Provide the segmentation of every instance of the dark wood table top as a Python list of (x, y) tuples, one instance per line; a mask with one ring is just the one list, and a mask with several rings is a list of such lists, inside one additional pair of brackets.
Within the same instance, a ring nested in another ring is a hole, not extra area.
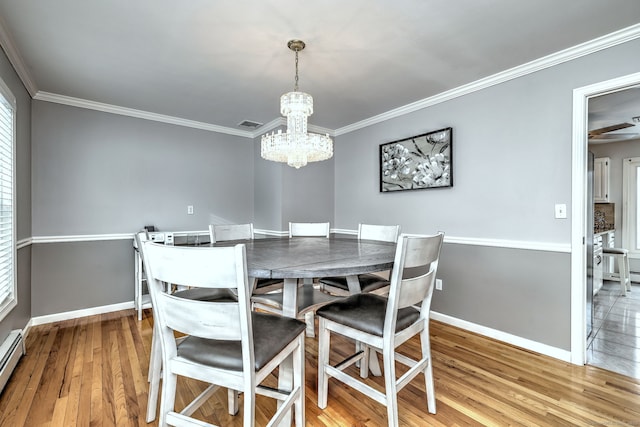
[[(329, 276), (346, 276), (388, 270), (392, 268), (395, 254), (396, 243), (344, 238), (304, 237), (272, 238), (257, 239), (250, 241), (241, 241), (246, 245), (248, 276), (259, 278), (276, 278), (280, 279), (295, 278), (313, 278)], [(239, 243), (229, 241), (215, 244), (215, 246), (227, 246)]]

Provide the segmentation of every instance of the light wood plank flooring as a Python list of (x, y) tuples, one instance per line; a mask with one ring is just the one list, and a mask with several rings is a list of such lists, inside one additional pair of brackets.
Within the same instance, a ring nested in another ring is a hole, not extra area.
[[(437, 408), (437, 415), (427, 413), (423, 377), (418, 377), (399, 393), (400, 423), (406, 426), (498, 425), (549, 426), (638, 425), (640, 421), (640, 381), (591, 366), (576, 366), (523, 350), (437, 322), (431, 321), (431, 328)], [(27, 339), (27, 351), (0, 397), (0, 426), (147, 426), (144, 420), (147, 398), (147, 374), (152, 322), (150, 310), (146, 310), (143, 321), (137, 321), (132, 309), (119, 312), (33, 327)], [(308, 426), (384, 426), (387, 422), (384, 407), (341, 384), (330, 380), (328, 409), (320, 410), (317, 406), (317, 340), (306, 338), (306, 417)], [(223, 426), (241, 426), (242, 414), (232, 417), (227, 414), (226, 393), (221, 391), (196, 413), (199, 417)], [(179, 380), (178, 409), (205, 387), (200, 382)], [(276, 410), (272, 399), (258, 397), (256, 425), (265, 425), (268, 415)], [(354, 344), (338, 338), (332, 340), (332, 359), (351, 350)], [(410, 355), (419, 353), (419, 341), (414, 339), (402, 346), (401, 351)], [(381, 386), (381, 378), (371, 378), (371, 383)]]
[(632, 291), (625, 296), (620, 296), (620, 283), (612, 281), (604, 281), (603, 286), (594, 299), (594, 318), (592, 340), (588, 347), (587, 358), (589, 364), (629, 376), (640, 379), (640, 284), (632, 283)]

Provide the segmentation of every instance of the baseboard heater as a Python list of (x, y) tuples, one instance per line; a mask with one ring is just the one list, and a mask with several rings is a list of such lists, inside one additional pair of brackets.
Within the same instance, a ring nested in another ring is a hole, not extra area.
[(9, 333), (9, 335), (0, 346), (0, 393), (2, 392), (13, 371), (21, 357), (25, 354), (24, 342), (21, 330), (14, 330)]

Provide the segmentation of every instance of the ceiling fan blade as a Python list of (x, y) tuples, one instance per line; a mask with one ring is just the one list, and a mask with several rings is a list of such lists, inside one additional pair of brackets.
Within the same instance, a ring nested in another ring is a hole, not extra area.
[(620, 133), (616, 134), (609, 134), (591, 135), (589, 136), (589, 140), (609, 140), (628, 139), (637, 138), (640, 134), (638, 133)]
[(592, 130), (588, 132), (589, 137), (591, 137), (618, 130), (623, 129), (634, 126), (636, 125), (629, 123), (620, 123), (618, 124), (617, 124), (601, 128)]

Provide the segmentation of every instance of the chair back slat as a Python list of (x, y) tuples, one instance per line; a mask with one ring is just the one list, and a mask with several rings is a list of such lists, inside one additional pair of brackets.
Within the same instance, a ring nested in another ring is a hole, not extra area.
[(330, 222), (314, 223), (297, 223), (289, 222), (289, 237), (329, 237), (330, 227)]
[[(228, 267), (235, 264), (235, 252), (232, 248), (186, 247), (173, 246), (171, 251), (164, 250), (167, 246), (147, 243), (147, 253), (155, 259), (154, 266), (154, 278), (164, 282), (192, 287), (215, 288), (235, 288), (237, 284), (237, 271)], [(211, 256), (210, 249), (222, 249), (215, 257)], [(203, 264), (209, 268), (203, 269)]]
[(435, 271), (431, 268), (426, 274), (402, 280), (400, 287), (400, 291), (397, 302), (399, 309), (419, 304), (423, 302), (427, 296), (431, 294), (435, 281)]
[(442, 245), (444, 234), (439, 233), (435, 235), (419, 235), (401, 234), (398, 240), (395, 258), (390, 280), (390, 288), (385, 323), (385, 335), (389, 336), (393, 335), (398, 309), (420, 304), (422, 316), (428, 316), (437, 270), (440, 252)]
[(204, 338), (220, 340), (241, 340), (240, 315), (240, 308), (238, 303), (201, 301), (177, 297), (166, 293), (162, 293), (158, 295), (158, 309), (162, 311), (161, 317), (165, 319), (167, 327), (179, 332)]
[(400, 229), (401, 228), (397, 225), (390, 226), (386, 225), (378, 225), (364, 224), (360, 223), (358, 233), (358, 238), (362, 240), (372, 240), (390, 242), (397, 242), (398, 237)]
[(410, 237), (407, 241), (403, 264), (404, 268), (413, 268), (430, 265), (432, 262), (437, 261), (440, 252), (441, 242), (437, 239), (425, 240), (416, 236), (404, 235)]
[(248, 223), (246, 224), (233, 224), (217, 225), (211, 224), (209, 225), (210, 235), (210, 239), (212, 243), (223, 241), (244, 240), (252, 240), (254, 237), (253, 223)]
[[(175, 348), (170, 330), (207, 339), (228, 340), (240, 340), (244, 337), (250, 337), (242, 344), (252, 345), (252, 338), (250, 316), (249, 290), (247, 274), (245, 247), (242, 243), (231, 247), (188, 247), (168, 246), (146, 241), (141, 247), (144, 259), (148, 267), (149, 290), (152, 298), (154, 314), (164, 337), (161, 345)], [(191, 288), (226, 288), (237, 292), (237, 302), (220, 302), (191, 299), (164, 292), (165, 283), (187, 286)]]

